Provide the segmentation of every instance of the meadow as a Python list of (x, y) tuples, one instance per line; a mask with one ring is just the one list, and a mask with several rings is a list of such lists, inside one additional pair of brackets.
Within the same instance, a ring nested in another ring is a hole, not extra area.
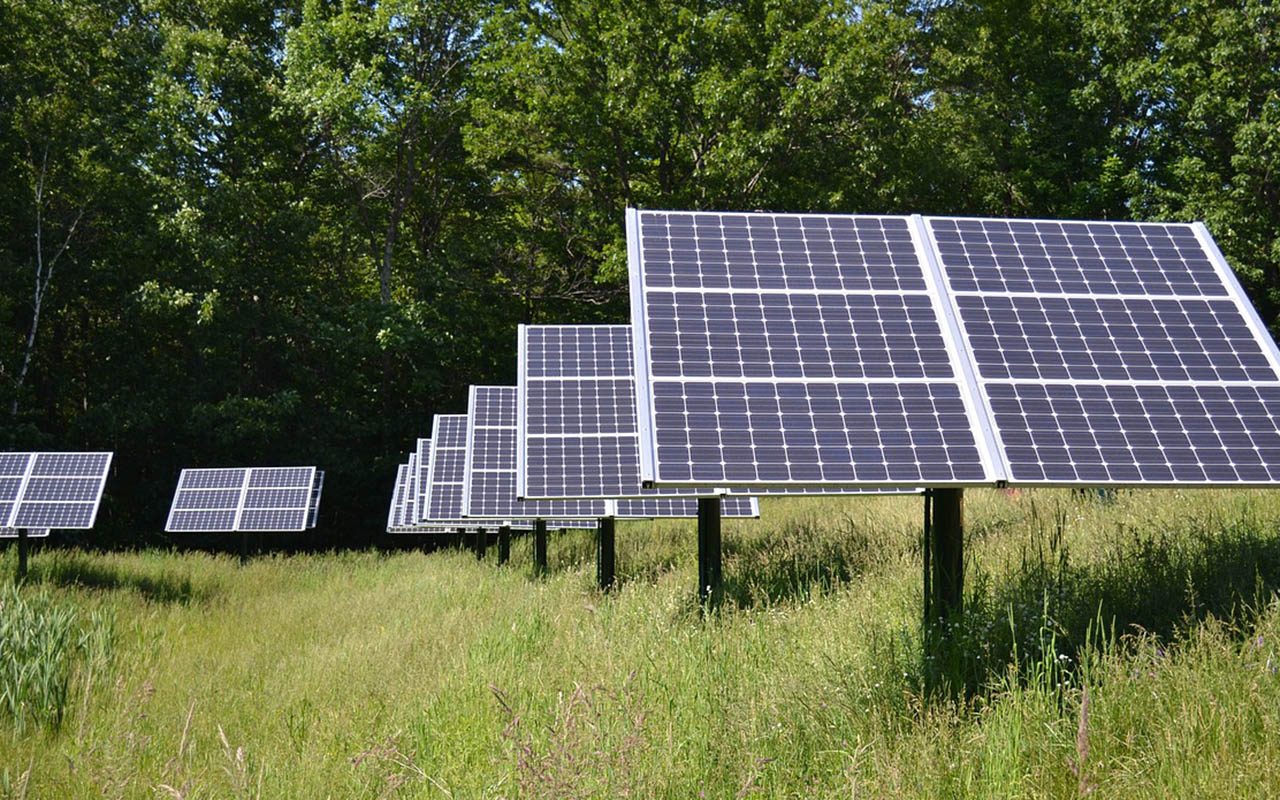
[(460, 551), (259, 556), (242, 568), (234, 558), (196, 553), (45, 550), (33, 554), (28, 581), (13, 588), (14, 549), (0, 560), (0, 798), (800, 798), (1277, 797), (1280, 785), (1280, 495), (1261, 491), (1135, 491), (1104, 498), (1054, 490), (966, 492), (966, 611), (943, 630), (921, 631), (920, 498), (765, 499), (759, 521), (725, 521), (725, 602), (715, 610), (696, 604), (695, 532), (690, 521), (618, 524), (618, 590), (596, 591), (591, 533), (552, 534), (549, 575), (534, 578), (527, 539), (517, 539), (507, 566)]

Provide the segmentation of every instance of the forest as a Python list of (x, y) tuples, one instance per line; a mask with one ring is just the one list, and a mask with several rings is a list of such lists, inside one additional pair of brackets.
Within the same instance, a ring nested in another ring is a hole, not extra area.
[(914, 213), (1134, 220), (1204, 220), (1274, 333), (1280, 326), (1280, 8), (1263, 0), (1039, 0), (842, 2), (838, 0), (548, 0), (527, 5), (471, 0), (16, 0), (0, 3), (0, 440), (3, 450), (102, 449), (117, 452), (94, 544), (156, 543), (180, 468), (251, 464), (315, 464), (328, 471), (320, 543), (368, 544), (381, 532), (397, 463), (437, 413), (462, 412), (468, 385), (514, 383), (517, 323), (626, 322), (629, 318), (623, 221), (625, 207), (813, 212)]

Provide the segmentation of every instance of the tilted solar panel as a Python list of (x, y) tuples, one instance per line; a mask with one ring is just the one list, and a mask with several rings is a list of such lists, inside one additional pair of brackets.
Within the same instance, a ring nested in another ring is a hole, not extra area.
[(308, 528), (316, 528), (318, 520), (318, 512), (324, 484), (325, 474), (323, 470), (316, 470), (310, 498), (307, 525)]
[(236, 468), (184, 469), (180, 475), (165, 530), (171, 532), (273, 531), (305, 531), (318, 505), (320, 484), (315, 467), (255, 467)]
[(402, 527), (402, 519), (404, 500), (404, 491), (407, 478), (408, 464), (400, 464), (397, 469), (397, 473), (393, 488), (387, 517), (386, 528), (387, 532), (395, 532)]
[(109, 452), (43, 452), (39, 453), (0, 453), (0, 527), (15, 528), (66, 528), (85, 529), (93, 527), (113, 455)]
[(1280, 354), (1203, 224), (1080, 222), (930, 217), (924, 221), (1007, 468), (1011, 484), (1272, 484), (1280, 480)]
[(517, 387), (494, 387), (472, 386), (470, 391), (463, 498), (466, 515), (477, 517), (572, 520), (577, 518), (597, 519), (608, 515), (608, 506), (604, 500), (563, 500), (517, 501), (516, 494)]
[(878, 487), (957, 486), (992, 483), (999, 477), (988, 439), (981, 430), (967, 364), (949, 333), (948, 313), (918, 229), (910, 218), (889, 216), (627, 211), (642, 480), (662, 486), (815, 486)]

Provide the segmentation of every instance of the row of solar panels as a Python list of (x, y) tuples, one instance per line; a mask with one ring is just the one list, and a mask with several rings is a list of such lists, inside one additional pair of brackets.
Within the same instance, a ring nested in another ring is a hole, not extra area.
[[(594, 528), (600, 518), (635, 519), (697, 517), (696, 496), (609, 497), (527, 500), (517, 496), (517, 387), (471, 387), (467, 415), (435, 415), (431, 438), (418, 439), (418, 447), (399, 468), (388, 514), (387, 531), (396, 533), (453, 531), (459, 528), (478, 529), (499, 527), (532, 528), (534, 520), (544, 520), (553, 528)], [(753, 498), (734, 497), (721, 500), (721, 514), (731, 517), (758, 517), (758, 504)]]
[[(629, 211), (626, 218), (632, 309), (631, 326), (522, 326), (518, 343), (518, 387), (472, 387), (469, 413), (451, 431), (439, 416), (432, 436), (448, 466), (439, 482), (441, 508), (418, 508), (416, 518), (508, 516), (516, 503), (541, 515), (604, 516), (606, 498), (915, 491), (922, 486), (1044, 485), (1273, 485), (1280, 482), (1280, 352), (1203, 224), (1080, 222), (901, 216)], [(430, 464), (419, 464), (419, 483), (433, 490)]]
[[(182, 470), (165, 528), (170, 531), (297, 531), (315, 527), (325, 474), (313, 467), (271, 467), (267, 468), (192, 469)], [(25, 529), (32, 536), (47, 536), (49, 529), (88, 529), (94, 526), (113, 456), (111, 452), (47, 453), (0, 453), (0, 536), (12, 536)]]

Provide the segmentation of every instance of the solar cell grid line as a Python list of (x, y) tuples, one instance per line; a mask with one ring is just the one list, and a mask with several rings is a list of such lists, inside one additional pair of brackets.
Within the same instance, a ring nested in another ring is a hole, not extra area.
[(521, 325), (518, 334), (517, 496), (521, 499), (608, 498), (752, 494), (819, 494), (914, 493), (919, 490), (816, 487), (758, 487), (750, 490), (731, 486), (714, 489), (680, 488), (645, 488), (641, 484), (631, 325)]
[(595, 519), (608, 516), (609, 504), (603, 500), (561, 500), (517, 501), (516, 496), (517, 400), (518, 391), (516, 386), (472, 386), (469, 393), (466, 457), (464, 473), (463, 501), (466, 516), (556, 520)]
[(896, 216), (643, 211), (627, 209), (627, 234), (636, 366), (641, 475), (644, 485), (673, 486), (915, 488), (923, 484), (938, 486), (988, 485), (1002, 477), (1000, 466), (980, 426), (962, 355), (954, 340), (934, 273), (928, 267), (924, 241), (908, 217)]
[(921, 224), (937, 253), (937, 272), (946, 286), (986, 409), (1008, 464), (1009, 483), (1026, 485), (1273, 485), (1280, 481), (1280, 353), (1203, 223), (1153, 223), (925, 217)]

